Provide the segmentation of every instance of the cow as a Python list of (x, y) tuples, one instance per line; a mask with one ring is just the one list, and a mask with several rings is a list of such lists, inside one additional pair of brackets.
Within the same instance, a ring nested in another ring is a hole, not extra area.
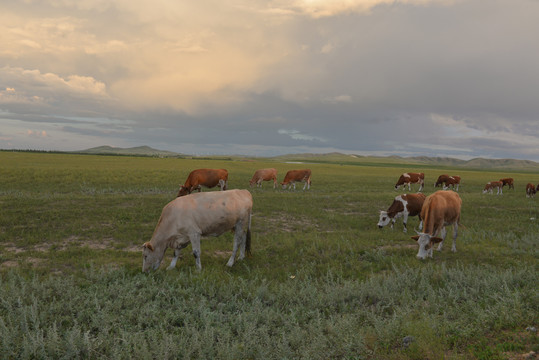
[(187, 195), (196, 190), (201, 193), (201, 186), (206, 186), (204, 187), (211, 188), (217, 186), (223, 191), (227, 189), (228, 177), (228, 171), (225, 169), (196, 169), (191, 172), (188, 177), (184, 185), (181, 185), (177, 197)]
[(499, 180), (502, 184), (502, 189), (503, 187), (503, 186), (508, 185), (508, 189), (514, 189), (514, 179), (512, 178), (503, 178)]
[(180, 250), (191, 244), (197, 270), (201, 270), (201, 236), (218, 236), (230, 230), (234, 231), (234, 240), (232, 254), (227, 264), (230, 268), (234, 263), (238, 247), (240, 251), (239, 260), (244, 259), (246, 251), (250, 256), (251, 242), (251, 216), (253, 203), (251, 193), (247, 190), (236, 189), (220, 192), (197, 193), (183, 197), (178, 197), (170, 202), (163, 208), (160, 218), (150, 241), (143, 244), (143, 262), (142, 271), (156, 270), (160, 266), (167, 248), (174, 248), (174, 256), (168, 269), (173, 269), (180, 255)]
[(441, 251), (443, 242), (446, 236), (446, 226), (453, 225), (453, 235), (452, 252), (456, 252), (456, 240), (460, 223), (460, 216), (462, 201), (459, 195), (455, 192), (451, 192), (440, 190), (426, 197), (420, 215), (423, 222), (423, 226), (424, 232), (419, 232), (416, 230), (417, 235), (411, 237), (418, 242), (419, 248), (416, 258), (423, 260), (428, 256), (432, 259), (434, 243), (439, 243), (437, 250)]
[(539, 190), (539, 185), (537, 186), (537, 190), (534, 184), (530, 183), (529, 182), (526, 186), (526, 197), (531, 198), (529, 197), (534, 197), (537, 191), (538, 188)]
[(397, 218), (403, 216), (403, 220), (404, 232), (407, 233), (407, 222), (408, 216), (419, 216), (420, 222), (419, 228), (422, 229), (422, 223), (420, 213), (426, 196), (421, 193), (415, 194), (405, 194), (396, 196), (387, 211), (380, 211), (380, 216), (378, 224), (378, 228), (382, 228), (391, 222), (391, 228), (392, 230)]
[(311, 181), (311, 169), (305, 169), (301, 170), (289, 170), (286, 174), (284, 180), (280, 183), (284, 190), (288, 184), (290, 189), (293, 185), (294, 191), (296, 187), (295, 182), (305, 182), (303, 189), (304, 191), (307, 186), (307, 189), (310, 189)]
[(267, 168), (265, 169), (260, 169), (255, 172), (252, 178), (249, 183), (250, 187), (252, 187), (254, 183), (258, 187), (262, 187), (262, 181), (268, 181), (273, 180), (273, 185), (274, 189), (276, 188), (277, 184), (277, 170), (274, 168)]
[(491, 181), (493, 182), (488, 182), (485, 186), (483, 190), (483, 194), (487, 193), (488, 192), (493, 195), (493, 191), (496, 187), (497, 191), (497, 195), (503, 195), (503, 185), (501, 181)]
[(450, 176), (446, 174), (444, 174), (439, 176), (435, 184), (434, 183), (434, 187), (439, 187), (437, 186), (442, 185), (443, 190), (447, 190), (451, 186), (452, 189), (455, 189), (455, 184), (456, 186), (456, 191), (458, 191), (461, 179), (460, 176)]
[(395, 186), (395, 190), (397, 190), (402, 184), (403, 186), (403, 190), (405, 189), (405, 185), (409, 185), (408, 186), (409, 191), (411, 191), (411, 184), (420, 184), (420, 187), (418, 191), (422, 191), (424, 184), (424, 173), (403, 173), (399, 178)]

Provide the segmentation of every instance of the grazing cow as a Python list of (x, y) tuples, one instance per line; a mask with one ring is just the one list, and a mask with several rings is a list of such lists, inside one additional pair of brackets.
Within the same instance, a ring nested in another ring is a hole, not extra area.
[(496, 187), (497, 191), (497, 195), (502, 194), (503, 196), (503, 192), (502, 190), (503, 186), (501, 181), (495, 181), (491, 182), (488, 182), (485, 186), (483, 193), (484, 194), (488, 192), (493, 195), (493, 191)]
[(221, 192), (196, 193), (185, 197), (179, 197), (167, 204), (163, 209), (158, 223), (150, 241), (143, 244), (143, 272), (157, 269), (162, 261), (166, 250), (169, 247), (174, 249), (174, 256), (168, 269), (174, 268), (180, 255), (180, 250), (184, 248), (191, 243), (197, 269), (201, 270), (201, 248), (200, 244), (202, 236), (218, 236), (230, 230), (234, 231), (234, 241), (232, 254), (227, 264), (229, 267), (233, 265), (238, 248), (240, 249), (239, 260), (244, 259), (246, 250), (250, 256), (252, 199), (249, 190), (230, 190)]
[(537, 190), (534, 184), (530, 183), (529, 182), (526, 186), (526, 197), (531, 198), (529, 197), (534, 197), (537, 191), (538, 188), (539, 190), (539, 185), (537, 186)]
[(201, 186), (204, 186), (208, 188), (219, 186), (222, 191), (227, 189), (228, 175), (228, 171), (225, 169), (196, 169), (191, 172), (188, 177), (184, 185), (180, 187), (177, 197), (187, 195), (196, 190), (201, 193)]
[(293, 185), (294, 191), (296, 187), (295, 182), (305, 182), (303, 190), (307, 187), (307, 189), (310, 189), (311, 181), (311, 169), (304, 169), (302, 170), (291, 170), (287, 172), (284, 179), (281, 183), (283, 189), (285, 189), (288, 184), (290, 189)]
[(409, 191), (411, 191), (411, 184), (420, 184), (420, 187), (418, 191), (422, 191), (424, 184), (424, 173), (403, 173), (399, 178), (395, 186), (395, 190), (396, 190), (402, 185), (403, 185), (403, 189), (404, 191), (406, 185), (408, 185)]
[[(417, 232), (417, 235), (412, 237), (413, 240), (416, 240), (419, 246), (419, 250), (417, 254), (417, 258), (423, 260), (428, 256), (432, 258), (434, 244), (439, 243), (437, 250), (441, 251), (443, 242), (446, 235), (446, 226), (453, 225), (453, 235), (452, 252), (456, 252), (456, 240), (458, 232), (458, 228), (460, 221), (460, 216), (462, 201), (457, 193), (440, 190), (426, 197), (421, 213), (421, 219), (423, 220), (424, 232)], [(441, 237), (437, 237), (440, 233)]]
[(510, 189), (514, 189), (514, 179), (512, 178), (503, 178), (499, 180), (502, 184), (502, 187), (506, 185), (508, 185), (509, 190)]
[(455, 184), (456, 186), (456, 191), (458, 191), (461, 179), (460, 176), (450, 176), (446, 174), (444, 174), (439, 176), (435, 184), (434, 183), (434, 187), (438, 187), (439, 185), (443, 185), (443, 190), (447, 190), (451, 186), (452, 189), (455, 189)]
[(419, 228), (422, 229), (422, 223), (420, 213), (426, 196), (420, 192), (416, 194), (405, 194), (396, 196), (387, 211), (380, 211), (380, 216), (378, 224), (378, 228), (382, 228), (391, 222), (391, 228), (392, 230), (397, 218), (403, 215), (403, 220), (404, 232), (407, 233), (407, 222), (408, 216), (419, 216), (420, 222)]
[(258, 187), (262, 187), (262, 181), (268, 181), (273, 180), (273, 185), (274, 189), (276, 188), (277, 184), (277, 170), (274, 168), (268, 168), (266, 169), (260, 169), (255, 172), (252, 178), (249, 183), (250, 187), (252, 187), (254, 183)]

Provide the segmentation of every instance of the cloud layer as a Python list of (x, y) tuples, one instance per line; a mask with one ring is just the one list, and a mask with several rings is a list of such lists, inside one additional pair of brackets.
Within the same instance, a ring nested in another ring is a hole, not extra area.
[(74, 150), (105, 144), (120, 146), (148, 145), (167, 150), (189, 153), (236, 153), (261, 156), (304, 151), (328, 152), (337, 151), (362, 154), (516, 158), (539, 160), (538, 102), (539, 84), (539, 49), (535, 43), (535, 34), (539, 33), (539, 2), (531, 0), (358, 0), (236, 1), (232, 4), (215, 1), (195, 2), (122, 0), (56, 1), (19, 0), (0, 4), (0, 31), (3, 45), (0, 53), (0, 103), (0, 148)]

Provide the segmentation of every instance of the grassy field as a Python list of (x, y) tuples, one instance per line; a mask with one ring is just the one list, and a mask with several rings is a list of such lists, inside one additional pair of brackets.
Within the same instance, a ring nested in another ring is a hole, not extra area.
[[(0, 152), (0, 358), (79, 358), (360, 359), (522, 359), (531, 351), (539, 352), (537, 333), (528, 329), (539, 325), (538, 263), (539, 223), (539, 199), (526, 199), (524, 189), (526, 182), (539, 183), (539, 173), (488, 171), (388, 163), (323, 163), (293, 164), (263, 159), (191, 159)], [(163, 206), (173, 199), (190, 170), (205, 167), (229, 170), (229, 188), (246, 188), (256, 168), (276, 167), (281, 181), (288, 169), (310, 167), (313, 173), (311, 190), (274, 190), (269, 183), (251, 190), (254, 199), (253, 232), (253, 256), (228, 269), (225, 265), (232, 248), (232, 234), (202, 240), (202, 272), (196, 272), (189, 246), (173, 271), (164, 270), (173, 256), (170, 249), (157, 273), (141, 274), (141, 245), (151, 237)], [(450, 251), (450, 242), (430, 260), (416, 260), (417, 246), (410, 237), (419, 220), (409, 218), (409, 234), (402, 233), (402, 222), (398, 220), (394, 230), (377, 228), (378, 211), (387, 209), (398, 192), (392, 189), (400, 173), (419, 170), (426, 174), (425, 194), (434, 192), (433, 183), (442, 172), (462, 176), (462, 225), (455, 254)], [(504, 189), (504, 196), (481, 194), (485, 182), (508, 176), (515, 178), (515, 190)]]

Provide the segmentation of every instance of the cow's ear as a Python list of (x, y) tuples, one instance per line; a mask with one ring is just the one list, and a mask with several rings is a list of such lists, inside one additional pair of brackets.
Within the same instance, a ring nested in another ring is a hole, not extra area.
[(152, 251), (153, 253), (154, 249), (150, 242), (147, 242), (143, 244), (143, 247), (148, 249)]
[(410, 238), (416, 241), (418, 241), (419, 237), (419, 235), (414, 235), (416, 236), (413, 236)]
[(443, 239), (439, 237), (432, 237), (430, 240), (434, 243), (439, 243), (443, 241)]

